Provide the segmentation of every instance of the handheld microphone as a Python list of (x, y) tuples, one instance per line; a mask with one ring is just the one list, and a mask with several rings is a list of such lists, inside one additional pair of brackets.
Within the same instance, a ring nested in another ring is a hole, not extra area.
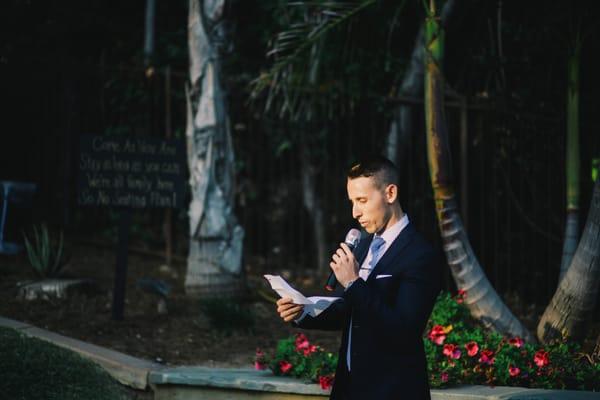
[[(353, 228), (349, 230), (345, 238), (344, 242), (350, 249), (352, 252), (356, 248), (360, 240), (361, 233), (358, 229)], [(337, 283), (337, 280), (334, 272), (332, 270), (326, 282), (325, 289), (329, 291), (333, 291)]]

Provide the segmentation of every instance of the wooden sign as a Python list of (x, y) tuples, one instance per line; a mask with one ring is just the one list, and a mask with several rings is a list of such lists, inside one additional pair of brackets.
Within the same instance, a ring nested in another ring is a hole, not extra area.
[(178, 140), (138, 136), (82, 136), (80, 142), (78, 190), (78, 204), (86, 206), (102, 206), (113, 207), (119, 210), (119, 222), (117, 243), (112, 315), (115, 320), (123, 320), (127, 267), (128, 246), (132, 209), (156, 207), (167, 208), (179, 208), (183, 206), (186, 168), (184, 163), (186, 159), (184, 143)]
[(184, 163), (186, 159), (184, 142), (174, 139), (166, 139), (138, 136), (106, 136), (82, 136), (80, 143), (79, 164), (78, 204), (88, 206), (104, 206), (142, 208), (179, 208), (183, 207), (186, 168)]

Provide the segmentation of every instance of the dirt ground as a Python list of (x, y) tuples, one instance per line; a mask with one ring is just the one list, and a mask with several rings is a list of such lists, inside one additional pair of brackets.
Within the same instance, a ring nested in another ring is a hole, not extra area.
[[(114, 274), (115, 254), (113, 249), (94, 245), (80, 245), (74, 248), (67, 273), (69, 277), (89, 278), (95, 282), (99, 290), (84, 294), (77, 294), (65, 300), (40, 300), (26, 301), (17, 299), (17, 288), (20, 282), (36, 279), (24, 254), (17, 256), (0, 256), (0, 316), (20, 320), (51, 331), (123, 352), (135, 356), (169, 365), (190, 365), (247, 367), (252, 365), (257, 346), (269, 351), (275, 348), (277, 341), (297, 332), (288, 324), (284, 324), (276, 314), (274, 305), (261, 297), (249, 295), (242, 303), (242, 310), (253, 315), (254, 328), (228, 331), (215, 329), (203, 308), (200, 300), (187, 298), (184, 294), (183, 282), (185, 274), (185, 266), (181, 260), (168, 269), (162, 266), (163, 262), (159, 257), (141, 255), (133, 253), (129, 254), (126, 295), (125, 317), (123, 321), (111, 320), (112, 292)], [(168, 313), (164, 315), (157, 314), (157, 297), (136, 287), (137, 280), (143, 277), (160, 279), (171, 285), (172, 289), (167, 302)], [(309, 339), (329, 351), (337, 351), (339, 344), (339, 334), (332, 332), (315, 332), (308, 333)], [(270, 292), (265, 279), (249, 274), (248, 280)]]

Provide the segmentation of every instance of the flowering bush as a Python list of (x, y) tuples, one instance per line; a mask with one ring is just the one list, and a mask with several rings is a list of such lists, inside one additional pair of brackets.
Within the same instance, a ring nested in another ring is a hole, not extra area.
[(323, 389), (328, 389), (332, 386), (338, 357), (337, 356), (325, 351), (320, 347), (310, 343), (304, 334), (300, 333), (289, 338), (279, 341), (275, 355), (270, 359), (262, 350), (257, 349), (255, 360), (255, 369), (264, 369), (268, 368), (276, 375), (292, 376), (319, 383)]
[[(541, 388), (572, 389), (600, 391), (600, 363), (595, 362), (587, 355), (581, 352), (577, 344), (564, 341), (547, 345), (527, 344), (520, 337), (508, 338), (486, 329), (474, 320), (463, 303), (468, 294), (461, 289), (454, 298), (448, 293), (442, 293), (436, 303), (424, 335), (424, 342), (430, 377), (430, 387), (444, 387), (460, 384), (482, 384), (494, 386), (515, 386)], [(337, 357), (310, 343), (305, 335), (301, 333), (278, 342), (276, 354), (270, 359), (258, 348), (254, 367), (258, 369), (270, 368), (275, 374), (298, 377), (319, 383), (325, 390), (333, 384)]]
[(462, 304), (467, 295), (466, 291), (460, 291), (454, 298), (447, 293), (441, 294), (437, 301), (428, 324), (424, 341), (430, 376), (431, 387), (441, 387), (459, 384), (479, 384), (544, 388), (600, 390), (600, 365), (581, 352), (577, 344), (564, 341), (547, 345), (527, 344), (519, 337), (507, 338), (483, 328), (471, 317), (467, 308)]

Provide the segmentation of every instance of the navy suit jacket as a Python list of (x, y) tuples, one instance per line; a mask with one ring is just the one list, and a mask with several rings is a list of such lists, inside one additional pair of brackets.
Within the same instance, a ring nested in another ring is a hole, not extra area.
[[(400, 233), (372, 270), (366, 282), (359, 278), (342, 294), (342, 298), (333, 303), (316, 318), (307, 315), (297, 324), (300, 328), (330, 330), (342, 330), (343, 334), (340, 348), (335, 380), (330, 399), (374, 399), (379, 400), (394, 399), (419, 400), (430, 399), (427, 368), (422, 336), (428, 319), (441, 288), (441, 265), (435, 251), (410, 223)], [(359, 242), (355, 255), (360, 266), (366, 257), (373, 235)], [(351, 372), (347, 368), (348, 333), (351, 316), (352, 320), (351, 357)]]

